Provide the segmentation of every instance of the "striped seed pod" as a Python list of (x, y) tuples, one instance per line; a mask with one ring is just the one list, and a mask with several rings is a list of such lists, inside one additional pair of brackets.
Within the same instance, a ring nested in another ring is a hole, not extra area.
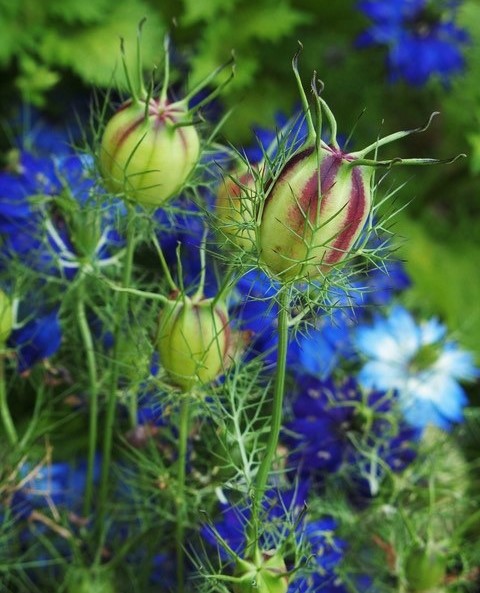
[(200, 141), (195, 127), (191, 124), (190, 117), (184, 102), (169, 103), (166, 99), (151, 99), (147, 101), (142, 99), (126, 101), (107, 123), (101, 142), (100, 153), (100, 169), (108, 189), (116, 193), (122, 193), (127, 197), (146, 206), (158, 207), (180, 190), (197, 162), (200, 148)]
[(319, 149), (321, 160), (315, 146), (308, 147), (299, 151), (287, 162), (268, 190), (261, 217), (259, 235), (262, 260), (270, 272), (284, 281), (318, 278), (345, 259), (363, 229), (371, 208), (371, 169), (363, 166), (351, 166), (355, 158), (337, 148), (324, 145)]
[(224, 372), (226, 360), (230, 345), (230, 331), (227, 310), (222, 304), (214, 303), (213, 299), (203, 299), (196, 302), (185, 296), (171, 301), (164, 306), (160, 315), (159, 326), (156, 343), (161, 363), (173, 383), (187, 391), (198, 385), (209, 383), (219, 376)]

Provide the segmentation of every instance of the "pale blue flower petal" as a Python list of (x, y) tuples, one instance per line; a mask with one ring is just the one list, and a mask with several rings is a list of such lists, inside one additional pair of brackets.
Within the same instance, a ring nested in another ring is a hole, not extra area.
[(451, 376), (459, 380), (472, 381), (480, 376), (480, 370), (475, 365), (473, 354), (471, 352), (460, 350), (457, 344), (449, 342), (445, 344), (444, 349), (434, 365), (435, 370)]
[(421, 336), (420, 340), (422, 345), (430, 345), (441, 341), (445, 337), (447, 329), (445, 325), (441, 324), (437, 318), (433, 318), (429, 320), (422, 322), (419, 327)]
[(383, 391), (392, 390), (404, 386), (406, 381), (404, 367), (381, 361), (373, 360), (366, 363), (359, 373), (357, 379), (361, 386), (368, 389), (377, 389)]

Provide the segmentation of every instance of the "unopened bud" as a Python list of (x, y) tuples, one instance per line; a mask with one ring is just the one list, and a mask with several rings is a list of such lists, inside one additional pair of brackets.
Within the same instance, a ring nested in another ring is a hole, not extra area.
[(421, 592), (435, 589), (443, 582), (446, 575), (446, 565), (447, 563), (446, 556), (443, 552), (423, 547), (414, 547), (407, 556), (405, 567), (405, 575), (410, 588), (415, 592)]
[(319, 148), (319, 154), (314, 146), (295, 154), (286, 164), (268, 191), (260, 224), (260, 238), (261, 258), (271, 273), (285, 281), (316, 278), (326, 273), (348, 255), (362, 230), (371, 208), (371, 192), (370, 188), (371, 170), (363, 166), (352, 166), (353, 159), (350, 155), (332, 147)]
[(115, 593), (116, 591), (110, 574), (104, 571), (96, 571), (83, 568), (74, 568), (69, 571), (67, 575), (66, 582), (67, 587), (66, 589), (67, 593)]
[(100, 169), (108, 189), (114, 192), (124, 193), (127, 197), (144, 205), (159, 206), (179, 191), (182, 187), (197, 161), (199, 153), (199, 139), (196, 129), (191, 123), (187, 109), (183, 102), (171, 103), (165, 100), (150, 99), (147, 106), (146, 100), (126, 101), (108, 123), (102, 138), (100, 152)]
[(157, 346), (161, 363), (174, 383), (187, 391), (196, 385), (209, 383), (223, 373), (230, 344), (230, 333), (227, 310), (221, 303), (214, 303), (213, 299), (204, 299), (196, 302), (185, 296), (171, 301), (165, 305), (160, 315), (157, 339)]
[(234, 593), (286, 593), (288, 589), (288, 574), (284, 559), (280, 553), (272, 551), (266, 552), (262, 552), (257, 548), (254, 553), (254, 560), (249, 560), (239, 559), (236, 564), (235, 575), (241, 580), (233, 586)]

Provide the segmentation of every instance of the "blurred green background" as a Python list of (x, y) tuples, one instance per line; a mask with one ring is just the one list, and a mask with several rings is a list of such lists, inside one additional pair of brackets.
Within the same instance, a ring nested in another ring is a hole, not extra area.
[[(399, 236), (400, 252), (413, 279), (413, 287), (405, 296), (409, 306), (423, 315), (439, 314), (463, 345), (479, 353), (480, 317), (480, 177), (480, 1), (470, 0), (463, 2), (459, 22), (470, 33), (465, 72), (453, 79), (448, 88), (433, 80), (421, 89), (387, 81), (384, 48), (359, 50), (355, 46), (356, 37), (369, 25), (352, 0), (327, 1), (317, 0), (53, 0), (0, 0), (0, 113), (5, 131), (23, 101), (35, 105), (54, 118), (75, 117), (72, 105), (94, 87), (101, 93), (112, 87), (122, 88), (123, 81), (119, 64), (119, 37), (124, 37), (129, 58), (135, 59), (136, 24), (146, 16), (142, 42), (145, 69), (162, 68), (164, 35), (169, 31), (172, 41), (172, 56), (179, 83), (191, 86), (228, 59), (234, 49), (236, 58), (236, 75), (221, 97), (224, 109), (234, 108), (223, 130), (225, 140), (238, 145), (253, 142), (252, 126), (274, 127), (276, 113), (292, 114), (299, 101), (290, 64), (300, 39), (304, 46), (299, 68), (307, 86), (314, 69), (325, 84), (324, 96), (336, 114), (340, 132), (347, 135), (356, 124), (352, 148), (361, 148), (382, 135), (424, 124), (432, 110), (442, 112), (426, 133), (408, 138), (382, 152), (382, 157), (411, 156), (446, 158), (465, 152), (469, 156), (451, 165), (419, 169), (405, 168), (392, 170), (384, 187), (405, 185), (395, 198), (395, 209), (410, 203), (397, 219), (393, 229)], [(1, 146), (3, 156), (8, 146), (8, 134), (3, 135)]]

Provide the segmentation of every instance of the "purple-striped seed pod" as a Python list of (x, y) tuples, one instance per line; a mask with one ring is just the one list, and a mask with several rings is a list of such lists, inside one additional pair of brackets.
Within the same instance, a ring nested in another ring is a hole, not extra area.
[(130, 100), (124, 103), (108, 122), (101, 141), (100, 154), (100, 169), (108, 189), (116, 193), (122, 193), (127, 197), (143, 205), (158, 207), (175, 194), (179, 192), (198, 160), (200, 145), (198, 134), (192, 123), (184, 102), (170, 103), (166, 100), (151, 98), (147, 104), (145, 100)]
[(313, 146), (297, 152), (285, 165), (277, 177), (268, 188), (260, 222), (259, 235), (262, 261), (271, 273), (283, 281), (287, 281), (318, 278), (345, 259), (363, 229), (371, 208), (371, 190), (370, 185), (372, 169), (364, 166), (352, 166), (355, 157), (336, 148), (325, 145), (318, 149)]
[(175, 295), (173, 299), (163, 306), (160, 316), (156, 344), (161, 363), (173, 383), (187, 391), (198, 385), (202, 385), (212, 381), (224, 372), (226, 365), (231, 343), (231, 335), (227, 310), (221, 303), (214, 303), (213, 299), (204, 299), (195, 301), (186, 296)]

